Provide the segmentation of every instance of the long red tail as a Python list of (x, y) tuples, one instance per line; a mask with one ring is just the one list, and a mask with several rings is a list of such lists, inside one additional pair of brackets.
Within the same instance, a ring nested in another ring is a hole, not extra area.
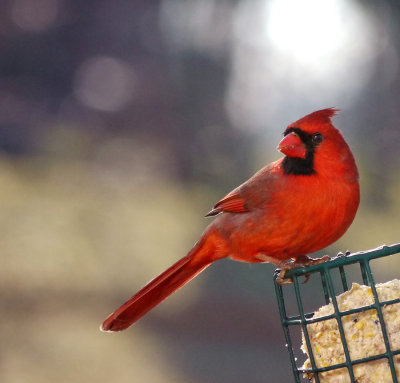
[(186, 256), (177, 262), (150, 282), (114, 312), (106, 318), (100, 328), (103, 331), (111, 331), (111, 332), (124, 330), (133, 324), (144, 315), (153, 308), (174, 292), (187, 283), (212, 263), (214, 259), (212, 256), (214, 246), (207, 246), (205, 239), (203, 237)]

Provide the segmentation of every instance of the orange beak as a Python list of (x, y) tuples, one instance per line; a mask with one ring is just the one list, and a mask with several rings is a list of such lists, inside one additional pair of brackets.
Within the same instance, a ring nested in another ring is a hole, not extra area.
[(285, 136), (280, 142), (277, 149), (285, 155), (289, 157), (293, 157), (305, 159), (307, 155), (307, 150), (303, 142), (300, 138), (295, 132), (291, 132), (291, 133)]

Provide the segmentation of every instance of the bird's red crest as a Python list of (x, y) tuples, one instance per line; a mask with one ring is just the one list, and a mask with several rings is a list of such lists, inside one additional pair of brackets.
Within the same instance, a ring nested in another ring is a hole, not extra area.
[(340, 110), (336, 108), (327, 108), (325, 109), (319, 110), (307, 115), (293, 123), (289, 126), (295, 126), (300, 125), (305, 123), (307, 124), (312, 123), (310, 124), (317, 123), (329, 123), (331, 122), (331, 118), (335, 116)]

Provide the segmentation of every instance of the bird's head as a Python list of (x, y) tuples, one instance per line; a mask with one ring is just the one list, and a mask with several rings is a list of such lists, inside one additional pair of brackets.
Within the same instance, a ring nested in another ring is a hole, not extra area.
[(308, 175), (315, 174), (318, 170), (323, 171), (323, 167), (329, 164), (340, 167), (340, 163), (348, 161), (355, 162), (348, 146), (344, 140), (340, 132), (331, 124), (331, 119), (339, 110), (332, 107), (314, 112), (289, 125), (284, 132), (284, 137), (278, 145), (278, 150), (282, 152), (286, 156), (283, 161), (283, 165), (285, 173), (289, 174)]

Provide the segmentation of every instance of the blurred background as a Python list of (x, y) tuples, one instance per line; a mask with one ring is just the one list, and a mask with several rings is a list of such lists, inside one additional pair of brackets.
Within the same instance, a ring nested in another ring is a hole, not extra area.
[[(129, 382), (252, 383), (293, 381), (273, 289), (273, 266), (220, 261), (123, 334), (104, 334), (97, 329), (104, 318), (152, 278), (186, 253), (209, 222), (203, 215), (220, 198), (267, 163), (280, 157), (275, 148), (286, 125), (313, 111), (335, 106), (343, 110), (334, 120), (351, 145), (361, 171), (362, 201), (358, 216), (346, 235), (327, 250), (330, 255), (349, 249), (354, 252), (400, 241), (400, 175), (399, 170), (400, 120), (400, 4), (396, 1), (302, 0), (131, 0), (2, 0), (0, 6), (0, 231), (1, 257), (0, 278), (0, 382)], [(394, 267), (377, 266), (378, 281), (397, 276), (399, 264), (393, 256)]]

